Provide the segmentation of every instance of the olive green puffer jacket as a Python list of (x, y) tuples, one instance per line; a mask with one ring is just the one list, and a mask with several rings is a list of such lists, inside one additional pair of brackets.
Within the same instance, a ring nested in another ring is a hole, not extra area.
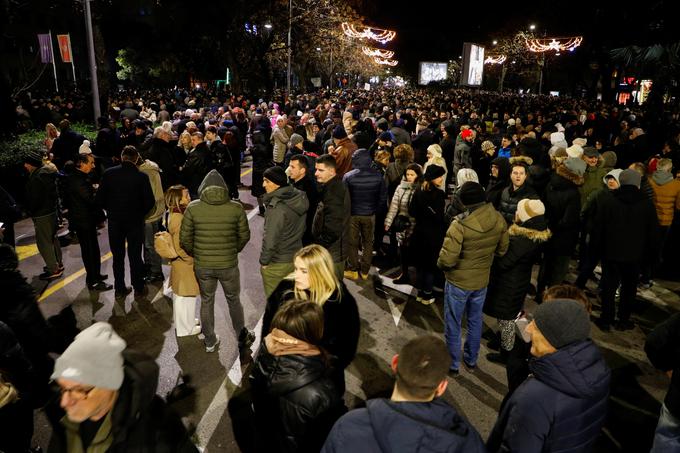
[(472, 291), (482, 289), (488, 285), (491, 265), (495, 256), (502, 256), (507, 252), (509, 244), (509, 237), (506, 222), (490, 203), (486, 203), (470, 212), (468, 211), (455, 217), (446, 234), (443, 245), (439, 255), (437, 265), (443, 271), (448, 282), (463, 290)]
[(230, 200), (228, 189), (221, 175), (215, 170), (211, 170), (206, 176), (200, 186), (198, 192), (201, 199), (192, 201), (185, 211), (180, 232), (180, 246), (189, 255), (194, 257), (195, 268), (214, 269), (225, 269), (234, 267), (238, 265), (238, 253), (243, 249), (250, 238), (250, 231), (245, 212), (241, 204)]

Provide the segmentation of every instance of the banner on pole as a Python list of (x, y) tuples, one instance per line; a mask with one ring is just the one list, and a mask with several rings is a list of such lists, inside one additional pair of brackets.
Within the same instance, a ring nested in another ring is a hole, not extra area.
[(41, 63), (53, 63), (52, 53), (51, 34), (38, 34), (38, 38), (40, 47)]
[(57, 39), (59, 44), (59, 48), (62, 60), (65, 63), (73, 63), (70, 38), (70, 34), (60, 34), (62, 35), (57, 35)]

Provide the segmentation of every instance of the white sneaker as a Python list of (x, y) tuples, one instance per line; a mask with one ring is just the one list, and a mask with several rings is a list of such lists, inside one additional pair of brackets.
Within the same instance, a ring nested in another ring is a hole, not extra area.
[(422, 298), (421, 297), (420, 302), (424, 305), (430, 305), (435, 302), (435, 298), (433, 297), (432, 297), (428, 299)]
[(214, 345), (210, 346), (207, 346), (206, 344), (206, 351), (207, 353), (211, 353), (215, 351), (220, 343), (220, 339), (219, 335), (216, 335), (216, 341)]

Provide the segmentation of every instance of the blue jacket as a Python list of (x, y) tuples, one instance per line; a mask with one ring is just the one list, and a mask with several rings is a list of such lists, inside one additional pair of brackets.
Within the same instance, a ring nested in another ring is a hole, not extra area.
[(531, 359), (529, 366), (533, 374), (512, 395), (501, 412), (487, 443), (488, 452), (506, 452), (539, 453), (556, 452), (565, 453), (590, 452), (605, 420), (611, 373), (599, 350), (590, 339), (563, 347), (553, 354)]
[(372, 161), (369, 151), (365, 149), (359, 149), (352, 154), (352, 170), (346, 173), (343, 178), (343, 182), (347, 187), (350, 195), (351, 203), (351, 215), (370, 216), (387, 209), (387, 190), (385, 181), (383, 175), (372, 166)]
[(447, 403), (441, 399), (436, 399), (431, 402), (395, 402), (385, 399), (374, 399), (367, 402), (367, 407), (349, 412), (338, 420), (331, 431), (321, 451), (323, 453), (377, 453), (388, 452), (397, 453), (454, 452), (478, 453), (486, 452), (485, 447), (477, 431)]

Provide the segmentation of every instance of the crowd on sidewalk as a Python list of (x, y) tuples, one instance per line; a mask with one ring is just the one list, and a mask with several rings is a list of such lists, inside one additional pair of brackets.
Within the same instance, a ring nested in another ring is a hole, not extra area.
[[(656, 276), (677, 277), (680, 226), (680, 125), (674, 105), (653, 120), (641, 109), (566, 98), (387, 88), (370, 91), (322, 92), (268, 101), (237, 95), (176, 90), (113, 98), (93, 143), (72, 131), (68, 117), (46, 125), (45, 150), (33, 150), (23, 158), (27, 176), (24, 210), (34, 223), (36, 243), (46, 266), (39, 278), (54, 282), (65, 274), (57, 232), (62, 224), (79, 243), (89, 291), (114, 291), (115, 298), (146, 297), (148, 285), (164, 282), (163, 261), (168, 260), (176, 336), (201, 335), (207, 353), (214, 353), (224, 340), (248, 355), (256, 334), (245, 325), (238, 257), (252, 236), (238, 192), (244, 155), (251, 155), (253, 173), (251, 191), (265, 220), (259, 261), (266, 304), (260, 346), (249, 374), (249, 391), (229, 404), (242, 451), (417, 451), (426, 447), (431, 451), (591, 451), (607, 416), (610, 370), (590, 336), (592, 311), (601, 332), (633, 330), (632, 310), (639, 287), (650, 288)], [(97, 323), (77, 334), (73, 325), (60, 318), (47, 323), (37, 309), (35, 295), (17, 268), (12, 224), (20, 219), (20, 210), (9, 193), (2, 191), (3, 242), (0, 271), (15, 293), (1, 313), (0, 416), (18, 435), (0, 439), (0, 451), (29, 451), (33, 409), (44, 407), (53, 425), (52, 451), (152, 451), (196, 451), (179, 419), (155, 393), (158, 370), (152, 359), (129, 348), (108, 323)], [(346, 411), (344, 371), (357, 354), (360, 326), (359, 308), (343, 280), (366, 281), (376, 259), (392, 264), (400, 273), (389, 276), (396, 285), (413, 285), (419, 304), (443, 304), (445, 338), (417, 337), (406, 344), (390, 363), (396, 380), (391, 398), (368, 401), (366, 408)], [(488, 360), (506, 366), (509, 390), (490, 436), (484, 443), (472, 425), (441, 399), (451, 378), (476, 371), (485, 314), (498, 321)], [(652, 364), (673, 378), (660, 415), (652, 452), (680, 449), (679, 366), (680, 315), (675, 314), (649, 334), (645, 349)], [(217, 283), (224, 292), (235, 337), (223, 340), (214, 332)], [(113, 260), (113, 286), (101, 272), (97, 229), (106, 221)], [(29, 102), (21, 116), (44, 122), (44, 111)], [(578, 277), (573, 285), (564, 283), (573, 257), (578, 256)], [(539, 306), (532, 314), (525, 312), (525, 299), (532, 294)], [(601, 310), (593, 310), (593, 298), (599, 298)], [(62, 353), (54, 363), (48, 353)], [(42, 337), (25, 336), (39, 330)]]

